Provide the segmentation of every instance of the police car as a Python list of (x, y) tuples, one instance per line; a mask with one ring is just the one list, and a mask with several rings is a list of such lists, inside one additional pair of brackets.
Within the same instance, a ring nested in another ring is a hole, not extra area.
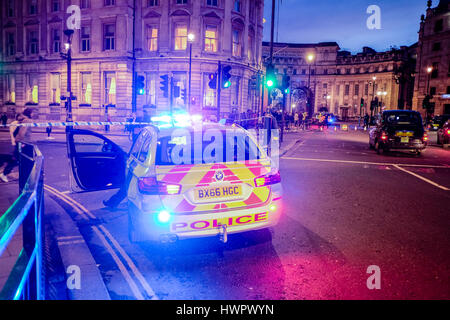
[(225, 242), (228, 234), (243, 232), (271, 227), (278, 223), (281, 213), (282, 191), (280, 173), (273, 165), (272, 161), (258, 144), (254, 136), (240, 127), (217, 124), (190, 123), (179, 126), (172, 122), (164, 125), (151, 125), (143, 129), (128, 153), (109, 139), (97, 133), (86, 130), (72, 130), (67, 133), (68, 150), (71, 166), (71, 176), (80, 191), (91, 191), (118, 188), (127, 181), (127, 174), (129, 183), (127, 190), (129, 218), (128, 229), (130, 241), (135, 242), (147, 241), (168, 242), (191, 238), (218, 236)]

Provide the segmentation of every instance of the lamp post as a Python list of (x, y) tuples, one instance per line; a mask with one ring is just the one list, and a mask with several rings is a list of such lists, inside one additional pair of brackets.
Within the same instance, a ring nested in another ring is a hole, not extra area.
[(68, 29), (64, 31), (64, 33), (67, 37), (67, 43), (65, 43), (65, 48), (67, 52), (67, 54), (62, 56), (65, 58), (67, 62), (67, 91), (69, 96), (67, 98), (67, 111), (66, 120), (67, 122), (71, 122), (73, 121), (72, 112), (72, 103), (73, 97), (71, 87), (71, 59), (72, 61), (71, 54), (71, 42), (74, 31), (75, 30), (69, 29)]
[(373, 83), (372, 82), (373, 87), (373, 91), (371, 105), (371, 117), (373, 116), (374, 106), (373, 106), (375, 98), (376, 82), (377, 77), (375, 76), (372, 77)]
[[(315, 58), (315, 55), (311, 53), (307, 55), (307, 60), (309, 64), (308, 79), (308, 89), (310, 92), (308, 93), (312, 93), (312, 91), (310, 87), (311, 73), (311, 65)], [(311, 107), (310, 105), (312, 101), (312, 97), (311, 96), (307, 98), (308, 104), (308, 113), (310, 113), (309, 116), (312, 116)]]
[[(386, 97), (388, 93), (385, 91), (379, 91), (378, 90), (377, 95), (381, 97), (381, 107), (383, 107), (383, 97)], [(378, 106), (377, 107), (378, 109)]]
[(195, 40), (195, 34), (191, 33), (188, 34), (189, 49), (190, 53), (189, 60), (189, 67), (188, 94), (188, 112), (192, 111), (191, 110), (191, 93), (192, 65), (192, 49), (193, 43)]
[(433, 70), (433, 67), (428, 67), (427, 70), (427, 95), (431, 94), (430, 93), (430, 84), (431, 74)]

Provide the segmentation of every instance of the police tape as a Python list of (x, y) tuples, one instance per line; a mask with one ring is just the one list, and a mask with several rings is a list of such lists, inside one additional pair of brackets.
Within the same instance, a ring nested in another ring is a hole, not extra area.
[(56, 122), (26, 123), (12, 123), (4, 125), (0, 125), (0, 127), (57, 127), (62, 127), (85, 126), (89, 126), (98, 125), (102, 126), (107, 125), (115, 125), (138, 126), (144, 126), (153, 125), (156, 123), (148, 122), (84, 122), (76, 121), (74, 122)]

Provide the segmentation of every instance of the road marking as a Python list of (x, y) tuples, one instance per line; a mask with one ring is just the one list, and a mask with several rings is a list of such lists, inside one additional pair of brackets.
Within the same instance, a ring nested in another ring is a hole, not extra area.
[(386, 163), (374, 162), (360, 161), (342, 160), (326, 159), (308, 158), (286, 157), (282, 157), (282, 159), (289, 160), (305, 161), (328, 162), (336, 163), (357, 164), (361, 164), (383, 166), (393, 166), (412, 167), (435, 168), (439, 168), (448, 169), (449, 167), (445, 165), (441, 165), (413, 164), (404, 164)]
[[(92, 228), (105, 246), (113, 258), (133, 292), (133, 293), (138, 300), (144, 300), (144, 298), (125, 266), (109, 244), (106, 238), (107, 237), (126, 262), (149, 296), (153, 300), (157, 300), (157, 296), (147, 282), (136, 266), (120, 245), (104, 226), (100, 225), (98, 226), (100, 227), (94, 226)], [(73, 199), (63, 194), (51, 186), (45, 185), (44, 188), (74, 208), (84, 219), (89, 220), (88, 216), (92, 219), (96, 219), (98, 218), (82, 205)]]
[(400, 167), (401, 166), (395, 165), (394, 166), (394, 167), (413, 176), (426, 182), (441, 189), (445, 191), (449, 191), (450, 189), (441, 185), (438, 184), (430, 180), (419, 175), (415, 173)]

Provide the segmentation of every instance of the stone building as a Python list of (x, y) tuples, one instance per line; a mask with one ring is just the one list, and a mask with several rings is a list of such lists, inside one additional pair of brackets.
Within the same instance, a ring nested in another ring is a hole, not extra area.
[(420, 23), (416, 76), (417, 80), (415, 86), (413, 107), (425, 116), (427, 112), (424, 108), (424, 100), (427, 95), (432, 95), (428, 116), (446, 114), (450, 114), (450, 0), (441, 0), (435, 8), (432, 8), (432, 1), (428, 1), (428, 8), (425, 15), (423, 15)]
[[(221, 91), (220, 115), (233, 111), (245, 111), (250, 108), (256, 108), (258, 103), (257, 94), (249, 85), (252, 76), (261, 69), (261, 47), (263, 31), (263, 0), (57, 0), (1, 0), (0, 49), (2, 67), (0, 71), (0, 112), (17, 112), (30, 105), (37, 109), (40, 119), (65, 120), (66, 111), (60, 97), (67, 95), (67, 72), (66, 61), (61, 58), (67, 39), (64, 33), (67, 19), (72, 15), (66, 12), (68, 5), (79, 5), (81, 15), (80, 29), (76, 29), (71, 40), (72, 62), (72, 91), (77, 99), (73, 103), (74, 120), (104, 120), (107, 112), (112, 120), (121, 120), (132, 112), (133, 82), (133, 68), (139, 76), (143, 76), (145, 88), (137, 96), (136, 110), (138, 116), (148, 113), (153, 114), (170, 111), (169, 100), (160, 89), (161, 75), (172, 76), (174, 86), (179, 88), (180, 96), (173, 98), (172, 110), (188, 110), (208, 116), (217, 115), (217, 91), (209, 88), (209, 76), (217, 71), (219, 60), (223, 66), (231, 66), (231, 87)], [(191, 67), (191, 92), (189, 92), (189, 67)]]
[[(412, 104), (415, 61), (415, 45), (385, 52), (377, 52), (371, 48), (365, 47), (362, 52), (354, 55), (346, 51), (341, 51), (338, 43), (332, 42), (330, 43), (304, 44), (296, 44), (278, 43), (274, 44), (274, 63), (280, 82), (283, 74), (290, 76), (291, 86), (287, 105), (291, 110), (306, 111), (311, 114), (326, 110), (343, 118), (355, 118), (366, 113), (370, 114), (389, 109), (412, 109)], [(269, 53), (269, 43), (263, 43), (263, 57), (267, 62)], [(378, 109), (370, 110), (371, 102), (378, 99)], [(310, 96), (310, 104), (309, 111), (307, 104)]]

